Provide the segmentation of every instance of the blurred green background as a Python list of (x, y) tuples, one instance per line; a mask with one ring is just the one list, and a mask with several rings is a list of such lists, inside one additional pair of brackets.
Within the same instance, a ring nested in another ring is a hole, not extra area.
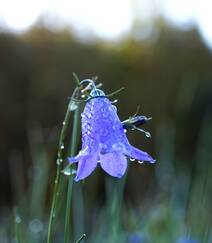
[[(73, 203), (73, 230), (76, 240), (83, 232), (87, 234), (86, 242), (128, 242), (132, 243), (147, 242), (186, 242), (183, 237), (191, 237), (194, 241), (187, 242), (212, 242), (212, 219), (211, 215), (212, 207), (212, 135), (212, 54), (195, 27), (182, 30), (160, 18), (154, 21), (154, 31), (145, 39), (137, 39), (134, 34), (143, 28), (142, 22), (136, 22), (130, 33), (118, 41), (111, 42), (98, 38), (87, 41), (78, 37), (69, 29), (65, 27), (58, 30), (48, 29), (41, 20), (25, 32), (17, 33), (0, 29), (0, 88), (1, 92), (0, 115), (0, 188), (1, 192), (0, 203), (0, 242), (15, 242), (16, 222), (19, 226), (20, 242), (43, 242), (46, 236), (47, 222), (50, 208), (55, 170), (55, 161), (60, 130), (68, 102), (75, 86), (72, 74), (73, 71), (82, 79), (98, 76), (98, 82), (102, 82), (104, 91), (109, 94), (122, 86), (126, 89), (116, 96), (119, 116), (123, 120), (134, 114), (140, 104), (140, 114), (154, 118), (144, 127), (152, 133), (152, 139), (148, 139), (142, 134), (135, 131), (128, 132), (129, 139), (132, 144), (149, 153), (157, 160), (156, 165), (139, 164), (135, 161), (129, 161), (128, 173), (124, 179), (118, 182), (110, 178), (98, 169), (83, 183), (80, 191), (75, 184), (76, 196)], [(63, 215), (58, 222), (55, 242), (62, 242)], [(83, 195), (84, 205), (80, 204)], [(114, 207), (120, 209), (113, 213)], [(65, 214), (61, 209), (61, 215)]]

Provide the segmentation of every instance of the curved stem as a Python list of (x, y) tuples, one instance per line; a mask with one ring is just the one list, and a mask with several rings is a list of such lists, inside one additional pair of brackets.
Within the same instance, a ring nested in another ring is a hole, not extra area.
[(62, 168), (63, 153), (64, 147), (64, 142), (65, 136), (67, 132), (67, 127), (68, 129), (71, 113), (69, 107), (68, 105), (68, 107), (63, 124), (62, 130), (60, 136), (59, 143), (59, 147), (57, 157), (57, 163), (56, 177), (54, 183), (54, 187), (53, 196), (50, 214), (49, 221), (47, 237), (47, 243), (50, 243), (51, 241), (52, 229), (53, 220), (55, 216), (56, 211), (55, 213), (56, 208), (57, 200), (59, 196), (59, 188), (60, 174), (61, 174), (60, 172)]
[[(68, 183), (67, 198), (66, 205), (65, 222), (64, 239), (64, 243), (68, 243), (69, 242), (70, 234), (70, 224), (71, 206), (71, 202), (73, 183), (73, 174), (71, 174), (68, 179)], [(79, 124), (79, 106), (75, 111), (74, 115), (73, 128), (71, 143), (70, 154), (70, 156), (73, 156), (75, 154), (77, 147), (77, 139), (79, 128), (78, 130)]]
[[(55, 218), (57, 202), (60, 194), (59, 187), (60, 178), (62, 166), (63, 158), (64, 144), (64, 140), (67, 133), (67, 130), (69, 126), (71, 113), (70, 107), (73, 101), (71, 99), (68, 105), (68, 107), (66, 113), (65, 118), (63, 122), (63, 126), (60, 135), (59, 142), (59, 146), (57, 156), (57, 163), (56, 161), (57, 166), (56, 173), (56, 177), (54, 183), (54, 187), (53, 196), (50, 214), (49, 219), (48, 229), (47, 238), (47, 243), (51, 243), (52, 231), (53, 219)], [(73, 74), (74, 76), (75, 81), (77, 85), (78, 86), (79, 84), (79, 80), (76, 74)], [(73, 93), (72, 98), (75, 95), (79, 87), (76, 87)]]

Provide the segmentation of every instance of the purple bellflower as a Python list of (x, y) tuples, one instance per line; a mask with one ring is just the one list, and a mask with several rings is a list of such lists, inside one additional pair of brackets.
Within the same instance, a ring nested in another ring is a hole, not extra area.
[(89, 176), (99, 164), (103, 170), (112, 176), (120, 178), (124, 175), (127, 167), (127, 157), (141, 161), (148, 161), (153, 164), (155, 161), (150, 155), (130, 145), (127, 138), (122, 124), (118, 116), (116, 107), (106, 97), (103, 91), (95, 88), (90, 94), (91, 98), (86, 104), (83, 113), (81, 114), (82, 132), (82, 148), (78, 155), (68, 158), (70, 164), (78, 163), (78, 166), (76, 174), (75, 181), (81, 180)]

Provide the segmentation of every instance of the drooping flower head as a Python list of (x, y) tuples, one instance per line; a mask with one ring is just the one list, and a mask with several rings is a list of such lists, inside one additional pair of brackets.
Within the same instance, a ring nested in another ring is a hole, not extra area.
[(111, 103), (102, 90), (94, 88), (90, 93), (91, 99), (87, 101), (83, 113), (81, 114), (82, 134), (82, 148), (77, 156), (68, 158), (70, 163), (78, 163), (78, 166), (75, 181), (78, 181), (84, 179), (92, 173), (98, 164), (100, 165), (102, 169), (112, 176), (120, 178), (124, 175), (127, 167), (127, 157), (139, 160), (140, 161), (148, 161), (154, 164), (155, 160), (150, 155), (130, 145), (124, 130), (123, 125), (118, 116), (116, 107)]

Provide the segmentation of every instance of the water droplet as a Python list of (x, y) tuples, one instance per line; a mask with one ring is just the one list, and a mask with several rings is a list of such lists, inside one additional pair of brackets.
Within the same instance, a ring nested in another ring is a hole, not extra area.
[(85, 123), (85, 125), (83, 127), (84, 129), (89, 130), (91, 127), (89, 123)]
[(40, 220), (36, 219), (32, 220), (29, 224), (29, 228), (31, 232), (36, 234), (41, 232), (43, 229), (43, 224)]
[(130, 158), (130, 161), (135, 161), (135, 159), (134, 158)]
[(64, 120), (62, 124), (63, 124), (63, 127), (66, 123)]
[(102, 128), (100, 129), (100, 133), (102, 136), (106, 136), (108, 134), (108, 130), (106, 128)]
[(21, 223), (22, 219), (18, 216), (16, 216), (15, 221), (17, 223)]
[(145, 136), (149, 138), (151, 137), (151, 134), (149, 132), (145, 132)]
[(76, 110), (78, 107), (76, 102), (75, 101), (71, 101), (71, 103), (69, 105), (69, 110), (72, 111)]
[(83, 94), (82, 93), (81, 98), (85, 98), (85, 95)]
[(100, 146), (102, 150), (104, 150), (108, 149), (108, 145), (101, 143), (100, 142)]
[(71, 175), (71, 168), (69, 166), (67, 169), (66, 167), (63, 171), (64, 174), (67, 175)]
[(63, 172), (63, 174), (67, 175), (67, 176), (76, 174), (77, 171), (76, 170), (69, 167), (65, 168), (62, 172)]
[(64, 150), (62, 149), (64, 149), (64, 145), (62, 144), (60, 147), (60, 149)]
[(153, 164), (156, 163), (156, 160), (150, 160), (152, 161), (148, 161)]
[(124, 133), (127, 133), (127, 129), (124, 129)]
[(117, 103), (118, 101), (118, 99), (115, 99), (115, 100), (110, 103)]
[(57, 165), (60, 165), (63, 161), (63, 159), (57, 159), (56, 162)]
[(117, 112), (117, 108), (114, 104), (112, 107), (115, 112)]
[(120, 129), (120, 124), (117, 122), (116, 121), (112, 127), (114, 131), (119, 131)]
[(138, 161), (139, 164), (143, 164), (145, 162), (143, 161)]

